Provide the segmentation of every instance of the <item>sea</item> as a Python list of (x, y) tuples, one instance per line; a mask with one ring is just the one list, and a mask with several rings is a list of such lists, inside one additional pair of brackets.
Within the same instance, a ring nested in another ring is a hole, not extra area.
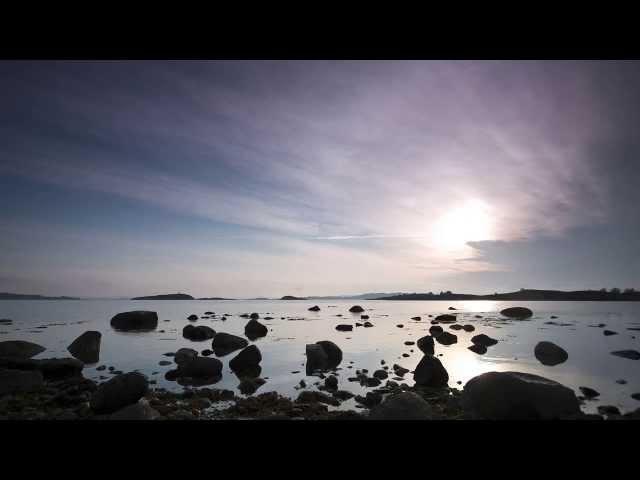
[[(475, 331), (451, 330), (449, 325), (441, 326), (457, 336), (457, 343), (447, 346), (435, 342), (435, 353), (449, 373), (449, 386), (460, 389), (473, 377), (489, 371), (515, 371), (536, 374), (559, 382), (575, 390), (580, 395), (579, 387), (584, 386), (597, 390), (601, 396), (585, 402), (583, 412), (594, 413), (599, 405), (615, 405), (624, 413), (640, 407), (640, 402), (630, 396), (640, 391), (640, 361), (614, 356), (611, 351), (640, 349), (640, 302), (555, 302), (335, 300), (252, 300), (183, 301), (160, 300), (5, 300), (0, 302), (0, 317), (14, 320), (12, 325), (0, 325), (0, 340), (28, 340), (42, 345), (46, 350), (34, 358), (70, 357), (67, 346), (86, 330), (98, 330), (102, 335), (99, 363), (85, 365), (84, 376), (102, 382), (111, 377), (108, 370), (95, 370), (102, 365), (126, 372), (137, 370), (155, 381), (154, 388), (182, 391), (185, 387), (165, 378), (165, 373), (176, 365), (160, 366), (159, 362), (174, 359), (162, 355), (186, 347), (200, 351), (211, 348), (211, 340), (196, 342), (182, 337), (182, 329), (189, 324), (209, 326), (216, 331), (244, 336), (244, 327), (248, 321), (242, 314), (258, 313), (262, 323), (268, 327), (268, 335), (249, 343), (257, 345), (262, 354), (261, 377), (267, 381), (255, 394), (273, 391), (292, 398), (298, 397), (301, 379), (313, 390), (322, 379), (305, 373), (305, 345), (323, 340), (334, 341), (344, 352), (338, 372), (339, 388), (361, 396), (371, 389), (349, 380), (357, 370), (367, 369), (370, 375), (387, 364), (391, 379), (393, 363), (413, 371), (423, 354), (415, 345), (405, 345), (429, 334), (430, 322), (439, 314), (457, 313), (458, 323), (474, 325)], [(119, 332), (110, 327), (110, 319), (119, 312), (149, 310), (157, 312), (159, 319), (157, 330), (149, 332)], [(541, 341), (551, 341), (568, 351), (568, 360), (556, 366), (544, 366), (534, 356), (535, 345)], [(209, 388), (231, 389), (239, 396), (239, 380), (227, 364), (238, 352), (219, 357), (223, 363), (223, 377)], [(471, 336), (484, 333), (499, 341), (482, 355), (469, 351)], [(535, 313), (529, 320), (509, 320), (500, 315), (500, 310), (512, 306), (526, 306)], [(361, 315), (350, 313), (349, 308), (356, 304), (363, 307), (373, 328), (355, 327)], [(194, 314), (200, 317), (207, 311), (215, 312), (216, 317), (189, 322), (187, 316)], [(337, 324), (354, 324), (353, 331), (336, 331)], [(355, 400), (350, 399), (337, 408), (355, 409)], [(404, 375), (403, 383), (413, 385), (411, 373)], [(321, 307), (317, 313), (307, 310), (314, 305)], [(603, 330), (615, 331), (615, 335), (605, 336)], [(221, 314), (230, 315), (223, 322)]]

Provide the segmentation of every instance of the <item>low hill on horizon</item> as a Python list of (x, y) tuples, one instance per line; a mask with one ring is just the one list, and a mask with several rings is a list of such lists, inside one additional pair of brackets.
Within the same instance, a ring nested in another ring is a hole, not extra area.
[(79, 298), (75, 297), (62, 296), (56, 297), (52, 297), (39, 295), (29, 294), (19, 294), (3, 292), (0, 295), (0, 300), (79, 300)]
[(195, 300), (195, 298), (187, 294), (177, 293), (175, 294), (165, 294), (149, 296), (135, 297), (130, 300)]
[(488, 295), (460, 294), (449, 292), (443, 292), (439, 294), (427, 293), (410, 293), (389, 297), (376, 298), (375, 300), (509, 300), (532, 301), (640, 301), (640, 292), (630, 289), (623, 292), (619, 291), (591, 290), (568, 291), (550, 290), (522, 289), (520, 291), (501, 293), (496, 293)]

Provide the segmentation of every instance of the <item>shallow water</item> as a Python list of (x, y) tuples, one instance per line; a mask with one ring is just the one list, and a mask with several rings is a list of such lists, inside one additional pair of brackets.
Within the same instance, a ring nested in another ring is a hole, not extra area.
[[(390, 369), (394, 362), (412, 371), (423, 355), (416, 346), (405, 346), (403, 342), (429, 334), (430, 320), (427, 316), (447, 313), (450, 306), (457, 308), (459, 323), (475, 325), (475, 332), (454, 331), (443, 325), (444, 329), (458, 336), (458, 343), (450, 346), (436, 345), (435, 350), (450, 376), (449, 386), (461, 388), (472, 377), (488, 371), (521, 371), (540, 375), (557, 381), (579, 392), (578, 386), (589, 386), (602, 394), (582, 407), (585, 412), (595, 412), (598, 405), (616, 405), (624, 412), (640, 407), (630, 395), (640, 391), (640, 362), (610, 355), (611, 351), (627, 349), (640, 350), (640, 332), (627, 329), (640, 327), (640, 302), (558, 302), (432, 301), (270, 301), (128, 301), (124, 300), (0, 301), (0, 318), (13, 319), (13, 325), (0, 325), (0, 340), (27, 339), (48, 348), (35, 358), (69, 357), (66, 347), (85, 330), (98, 330), (103, 334), (99, 363), (85, 366), (84, 375), (95, 380), (101, 375), (111, 377), (107, 371), (96, 371), (96, 366), (105, 365), (124, 371), (139, 370), (158, 382), (156, 386), (178, 391), (184, 388), (163, 378), (165, 373), (176, 365), (159, 366), (158, 362), (172, 359), (162, 355), (186, 346), (200, 351), (211, 348), (211, 341), (193, 342), (182, 337), (182, 330), (190, 314), (202, 315), (205, 311), (214, 311), (219, 318), (197, 320), (193, 325), (207, 325), (218, 331), (243, 336), (247, 319), (237, 316), (244, 313), (257, 312), (269, 330), (268, 336), (255, 341), (263, 356), (261, 377), (269, 379), (256, 393), (275, 391), (294, 398), (300, 392), (294, 388), (303, 378), (310, 388), (320, 379), (305, 376), (305, 344), (323, 340), (332, 340), (344, 351), (339, 373), (339, 388), (363, 395), (369, 389), (346, 379), (365, 367), (370, 375), (381, 366), (380, 361), (385, 360)], [(125, 333), (113, 331), (109, 323), (114, 314), (131, 310), (152, 310), (158, 312), (159, 322), (157, 331), (144, 333)], [(544, 366), (533, 355), (535, 344), (542, 340), (552, 341), (565, 349), (570, 356), (565, 363), (555, 366)], [(355, 303), (362, 305), (374, 328), (355, 327), (352, 332), (335, 331), (336, 324), (361, 322), (359, 314), (350, 314), (347, 309)], [(482, 356), (467, 350), (471, 336), (484, 333), (500, 341)], [(533, 309), (534, 317), (525, 321), (504, 321), (497, 312), (515, 304)], [(237, 390), (239, 380), (228, 368), (228, 361), (235, 356), (236, 352), (223, 357), (223, 377), (214, 387)], [(555, 322), (573, 324), (569, 326), (547, 325), (551, 315), (557, 316)], [(619, 335), (603, 336), (603, 329), (615, 330)], [(354, 408), (354, 399), (342, 404), (341, 408)], [(316, 304), (320, 306), (320, 312), (309, 312), (307, 308)], [(412, 374), (405, 374), (405, 383), (413, 384)], [(220, 319), (222, 313), (232, 314), (225, 322)], [(627, 385), (616, 384), (617, 379), (626, 379)], [(588, 327), (600, 323), (606, 324), (605, 328)], [(410, 320), (415, 316), (422, 316), (422, 321)], [(263, 320), (264, 316), (273, 316), (273, 320)], [(49, 325), (41, 330), (35, 327)]]

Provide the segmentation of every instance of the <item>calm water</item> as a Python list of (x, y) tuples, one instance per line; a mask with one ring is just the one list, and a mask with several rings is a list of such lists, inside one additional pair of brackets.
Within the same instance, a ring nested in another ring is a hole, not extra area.
[[(405, 346), (404, 342), (429, 334), (430, 320), (427, 316), (446, 313), (449, 306), (457, 307), (461, 323), (470, 323), (476, 327), (476, 332), (454, 331), (444, 328), (458, 336), (458, 343), (450, 346), (436, 345), (436, 353), (451, 376), (449, 385), (460, 388), (471, 378), (484, 372), (516, 370), (541, 375), (576, 389), (580, 386), (595, 388), (602, 394), (596, 401), (590, 401), (582, 408), (590, 413), (602, 404), (616, 405), (624, 412), (640, 407), (640, 403), (629, 396), (640, 391), (640, 362), (610, 355), (611, 351), (626, 349), (640, 350), (640, 332), (626, 329), (640, 327), (640, 303), (624, 302), (523, 302), (359, 301), (375, 328), (356, 328), (351, 332), (337, 332), (334, 325), (360, 321), (360, 315), (347, 312), (353, 301), (158, 301), (81, 300), (77, 301), (0, 301), (0, 317), (15, 320), (12, 326), (0, 326), (0, 340), (24, 339), (36, 342), (48, 348), (38, 358), (71, 356), (65, 348), (85, 330), (98, 330), (103, 334), (99, 364), (85, 366), (84, 376), (95, 379), (108, 373), (94, 370), (99, 365), (114, 366), (117, 370), (130, 371), (136, 369), (157, 380), (157, 386), (179, 391), (184, 387), (164, 379), (164, 373), (176, 365), (160, 367), (158, 361), (172, 359), (161, 355), (187, 346), (200, 351), (211, 347), (211, 341), (193, 342), (183, 338), (181, 333), (189, 314), (201, 315), (206, 311), (231, 314), (228, 320), (200, 319), (194, 325), (207, 325), (218, 331), (244, 336), (244, 327), (248, 320), (237, 316), (244, 313), (258, 312), (261, 317), (272, 316), (274, 320), (259, 320), (270, 328), (267, 336), (254, 342), (262, 352), (262, 378), (269, 378), (257, 393), (275, 390), (293, 398), (299, 393), (294, 387), (304, 378), (309, 387), (319, 379), (305, 376), (305, 344), (323, 340), (333, 340), (344, 351), (339, 373), (340, 388), (363, 395), (368, 389), (346, 380), (358, 369), (367, 368), (370, 374), (381, 367), (381, 360), (413, 370), (423, 355), (416, 346)], [(158, 331), (143, 333), (123, 333), (114, 331), (108, 323), (115, 314), (131, 310), (154, 310), (159, 317)], [(567, 350), (569, 358), (565, 363), (551, 367), (540, 364), (533, 355), (534, 345), (543, 340), (552, 341)], [(500, 309), (515, 305), (527, 306), (533, 310), (534, 317), (527, 321), (503, 322), (498, 313)], [(500, 341), (483, 356), (467, 350), (472, 336), (483, 332)], [(221, 358), (224, 364), (223, 377), (214, 387), (237, 390), (238, 379), (229, 369), (227, 363), (237, 352)], [(607, 329), (617, 331), (619, 335), (603, 336), (603, 329), (588, 326), (605, 322)], [(558, 316), (555, 322), (573, 324), (569, 326), (545, 325), (552, 315)], [(306, 311), (314, 303), (322, 307), (320, 312)], [(343, 402), (342, 408), (353, 408), (354, 401)], [(406, 374), (406, 383), (412, 384), (412, 374)], [(616, 384), (617, 379), (627, 380), (627, 385)], [(424, 317), (420, 322), (409, 320), (415, 316)], [(35, 327), (50, 325), (42, 330)]]

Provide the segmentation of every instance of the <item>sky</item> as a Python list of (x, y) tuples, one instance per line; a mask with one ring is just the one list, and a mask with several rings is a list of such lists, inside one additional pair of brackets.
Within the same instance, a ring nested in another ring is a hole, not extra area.
[(0, 291), (90, 297), (118, 297), (183, 292), (198, 296), (251, 297), (258, 296), (355, 294), (369, 292), (434, 292), (489, 293), (531, 288), (575, 289), (640, 288), (640, 62), (632, 61), (261, 61), (0, 61)]

